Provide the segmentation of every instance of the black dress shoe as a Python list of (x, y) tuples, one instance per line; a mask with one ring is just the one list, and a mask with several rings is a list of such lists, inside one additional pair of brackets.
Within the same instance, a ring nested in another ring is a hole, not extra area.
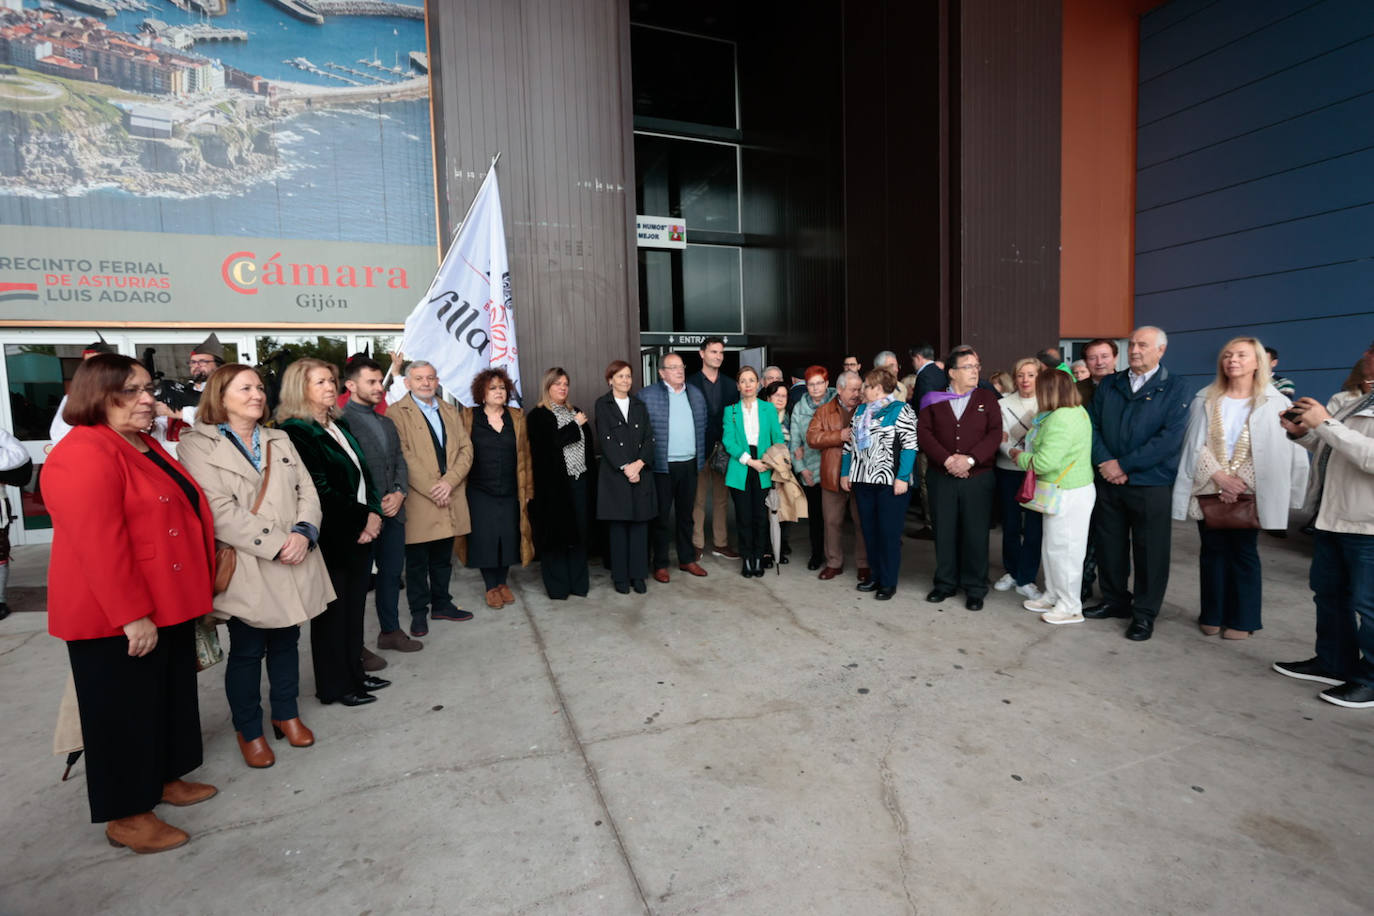
[(392, 682), (388, 680), (369, 675), (362, 678), (362, 683), (364, 690), (369, 692), (381, 689), (390, 686)]
[(871, 579), (867, 579), (858, 583), (855, 588), (862, 592), (871, 592), (877, 590), (878, 586), (875, 580)]
[(822, 557), (812, 557), (808, 562), (807, 566), (808, 570), (814, 571), (821, 568), (825, 563), (825, 559)]
[(953, 596), (955, 592), (947, 591), (937, 588), (930, 591), (926, 597), (927, 601), (933, 603), (939, 603)]
[(630, 586), (625, 583), (615, 583), (614, 587), (616, 592), (620, 594), (628, 594), (630, 591)]
[(1153, 622), (1148, 619), (1135, 618), (1124, 633), (1126, 638), (1135, 641), (1144, 641), (1151, 638), (1153, 629)]
[(1127, 619), (1132, 617), (1133, 613), (1130, 607), (1117, 604), (1105, 600), (1097, 604), (1083, 609), (1083, 617), (1091, 619), (1103, 619), (1114, 618)]
[(880, 587), (876, 590), (875, 599), (883, 601), (890, 600), (894, 595), (896, 590), (895, 587)]
[(784, 555), (778, 559), (778, 564), (781, 565), (790, 564), (790, 558), (785, 552)]
[(966, 601), (965, 605), (967, 610), (972, 611), (979, 611), (983, 609), (984, 605), (983, 599), (970, 597)]
[(648, 591), (645, 579), (634, 579), (632, 582), (632, 587), (635, 593), (640, 594), (644, 594)]
[(335, 702), (337, 702), (349, 707), (354, 707), (368, 704), (376, 701), (376, 697), (365, 692), (357, 692), (343, 695), (335, 700), (321, 700), (322, 705), (330, 705)]
[(773, 568), (774, 564), (774, 558), (770, 555), (765, 555), (762, 559), (761, 564), (763, 569)]
[(741, 575), (746, 578), (751, 578), (753, 575), (753, 571), (750, 559), (744, 558), (741, 562)]

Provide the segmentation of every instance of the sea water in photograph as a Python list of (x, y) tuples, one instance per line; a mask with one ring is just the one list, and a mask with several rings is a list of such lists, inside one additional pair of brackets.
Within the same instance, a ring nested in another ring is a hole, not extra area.
[[(338, 15), (339, 3), (316, 24), (288, 13), (293, 0), (207, 0), (225, 13), (207, 17), (199, 0), (94, 0), (117, 11), (113, 17), (94, 16), (110, 31), (86, 40), (107, 46), (149, 39), (151, 32), (184, 44), (188, 35), (200, 36), (177, 54), (214, 60), (228, 73), (262, 78), (270, 88), (244, 88), (243, 79), (212, 91), (150, 94), (141, 86), (57, 76), (52, 66), (31, 65), (0, 76), (0, 113), (8, 123), (13, 152), (1, 151), (0, 224), (31, 226), (434, 245), (435, 239), (434, 185), (423, 18), (395, 7), (421, 9), (420, 0), (351, 4), (355, 8), (403, 15)], [(90, 1), (41, 5), (70, 19), (90, 13)], [(150, 114), (164, 130), (133, 130), (133, 116)], [(32, 16), (39, 2), (24, 0), (23, 11), (2, 16)]]

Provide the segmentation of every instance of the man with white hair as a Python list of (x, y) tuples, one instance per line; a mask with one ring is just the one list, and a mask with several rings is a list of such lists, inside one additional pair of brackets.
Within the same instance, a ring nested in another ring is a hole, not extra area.
[[(1134, 641), (1149, 640), (1167, 588), (1171, 548), (1171, 493), (1187, 423), (1189, 393), (1182, 378), (1173, 378), (1160, 363), (1167, 346), (1167, 334), (1157, 327), (1144, 326), (1133, 331), (1128, 344), (1128, 368), (1101, 381), (1088, 408), (1093, 430), (1092, 459), (1097, 469), (1098, 515), (1092, 534), (1096, 550), (1103, 600), (1083, 612), (1088, 619), (1123, 618), (1132, 620), (1124, 635)], [(1134, 591), (1126, 586), (1134, 565)]]
[(910, 389), (902, 382), (899, 362), (895, 353), (890, 350), (882, 350), (873, 359), (873, 369), (886, 369), (893, 374), (894, 379), (898, 379), (895, 394), (896, 400), (907, 401), (911, 393)]

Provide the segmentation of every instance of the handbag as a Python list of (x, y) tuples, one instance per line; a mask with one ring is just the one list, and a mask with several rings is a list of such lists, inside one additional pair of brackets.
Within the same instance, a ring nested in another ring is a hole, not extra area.
[(730, 458), (721, 441), (717, 441), (714, 446), (708, 458), (708, 465), (713, 472), (721, 475), (725, 475), (729, 466)]
[(1231, 503), (1222, 502), (1219, 495), (1201, 495), (1197, 497), (1199, 507), (1203, 515), (1205, 527), (1216, 530), (1260, 529), (1255, 495), (1246, 493), (1238, 496), (1235, 502)]
[(203, 671), (222, 661), (224, 657), (224, 653), (218, 639), (216, 622), (206, 615), (195, 620), (194, 629), (197, 671)]
[(1023, 503), (1031, 501), (1035, 495), (1037, 483), (1037, 478), (1033, 468), (1027, 468), (1022, 482), (1016, 496), (1017, 503)]
[(1021, 503), (1021, 507), (1047, 515), (1058, 515), (1062, 499), (1062, 491), (1059, 484), (1077, 461), (1070, 463), (1053, 482), (1035, 479), (1034, 484), (1034, 490), (1031, 498)]
[[(215, 550), (215, 575), (213, 585), (213, 595), (222, 594), (229, 586), (237, 566), (237, 555), (234, 546), (222, 546)], [(263, 470), (257, 497), (250, 511), (253, 515), (257, 513), (265, 496), (272, 468), (271, 457), (271, 440), (269, 439), (264, 447)]]

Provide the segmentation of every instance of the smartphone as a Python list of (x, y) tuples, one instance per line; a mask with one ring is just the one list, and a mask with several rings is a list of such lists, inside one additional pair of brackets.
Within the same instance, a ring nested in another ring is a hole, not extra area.
[(1281, 415), (1284, 419), (1294, 424), (1300, 424), (1305, 411), (1298, 408), (1291, 408)]

